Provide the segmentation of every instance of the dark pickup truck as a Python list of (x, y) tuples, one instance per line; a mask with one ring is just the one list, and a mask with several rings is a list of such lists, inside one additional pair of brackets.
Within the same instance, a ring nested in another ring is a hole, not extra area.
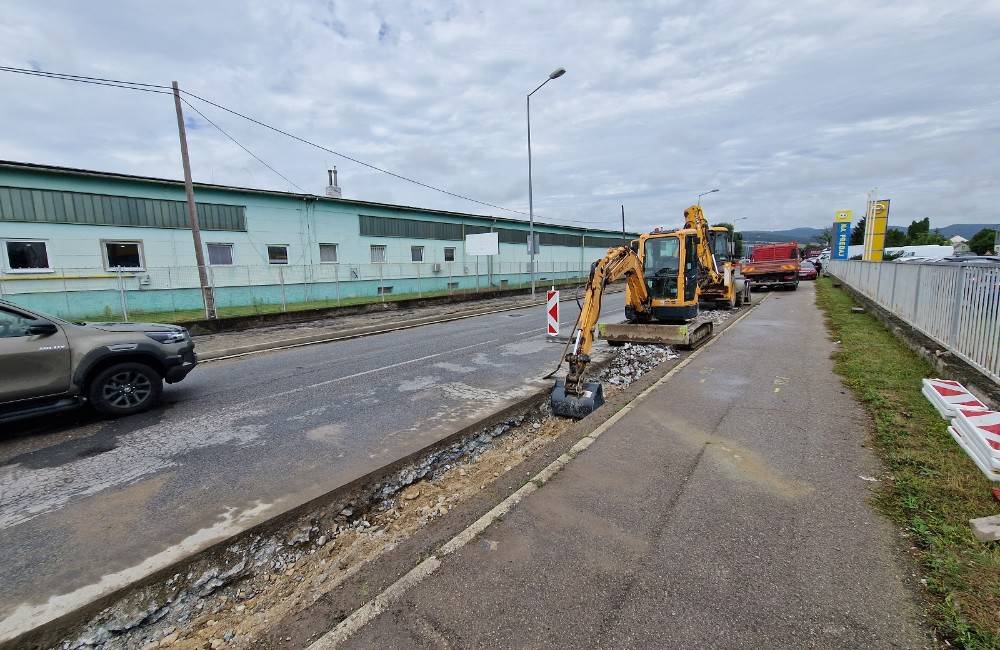
[(118, 416), (141, 412), (155, 405), (161, 394), (163, 381), (170, 383), (181, 381), (197, 364), (193, 341), (188, 332), (180, 326), (145, 323), (72, 323), (0, 300), (0, 423), (77, 407), (86, 401), (103, 414)]

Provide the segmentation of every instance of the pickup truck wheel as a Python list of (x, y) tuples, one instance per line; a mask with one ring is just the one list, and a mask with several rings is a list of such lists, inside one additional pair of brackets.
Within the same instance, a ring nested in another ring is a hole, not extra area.
[(159, 373), (145, 364), (134, 362), (125, 362), (110, 366), (99, 372), (93, 379), (88, 388), (88, 398), (95, 409), (104, 414), (115, 416), (124, 416), (144, 411), (156, 404), (162, 392), (162, 379)]

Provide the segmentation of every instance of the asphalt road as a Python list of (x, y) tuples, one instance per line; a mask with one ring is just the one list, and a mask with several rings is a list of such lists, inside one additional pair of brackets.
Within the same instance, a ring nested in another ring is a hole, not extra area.
[[(164, 405), (146, 414), (109, 422), (83, 413), (27, 423), (2, 434), (0, 448), (0, 640), (120, 586), (198, 548), (334, 488), (435, 441), (550, 383), (539, 378), (553, 368), (563, 347), (544, 339), (544, 307), (534, 307), (351, 340), (317, 345), (204, 364), (180, 384), (165, 387)], [(609, 320), (622, 318), (623, 293), (606, 297), (604, 313)], [(568, 331), (577, 316), (576, 304), (563, 302), (563, 325)]]
[(833, 342), (828, 338), (809, 282), (794, 293), (776, 292), (622, 417), (556, 476), (460, 550), (444, 558), (438, 571), (417, 585), (343, 646), (350, 648), (822, 648), (930, 648), (914, 593), (916, 584), (899, 544), (899, 530), (867, 505), (873, 479), (881, 469), (867, 446), (868, 419), (832, 371)]

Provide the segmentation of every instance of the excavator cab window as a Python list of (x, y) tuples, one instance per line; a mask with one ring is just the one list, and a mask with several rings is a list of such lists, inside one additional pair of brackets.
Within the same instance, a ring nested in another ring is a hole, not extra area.
[(712, 232), (712, 251), (716, 259), (717, 263), (727, 261), (731, 259), (731, 238), (729, 232)]
[(644, 254), (644, 280), (651, 297), (658, 299), (673, 299), (677, 297), (678, 285), (677, 280), (680, 267), (680, 245), (678, 237), (658, 237), (646, 240)]
[(694, 236), (685, 237), (685, 273), (684, 296), (684, 301), (691, 301), (695, 299), (695, 292), (697, 287), (700, 270), (698, 264), (698, 238)]

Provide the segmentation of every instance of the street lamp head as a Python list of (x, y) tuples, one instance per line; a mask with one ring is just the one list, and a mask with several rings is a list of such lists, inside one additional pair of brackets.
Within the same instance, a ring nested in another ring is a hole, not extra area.
[(549, 79), (555, 79), (562, 76), (566, 73), (565, 69), (560, 67), (555, 70), (549, 75)]

